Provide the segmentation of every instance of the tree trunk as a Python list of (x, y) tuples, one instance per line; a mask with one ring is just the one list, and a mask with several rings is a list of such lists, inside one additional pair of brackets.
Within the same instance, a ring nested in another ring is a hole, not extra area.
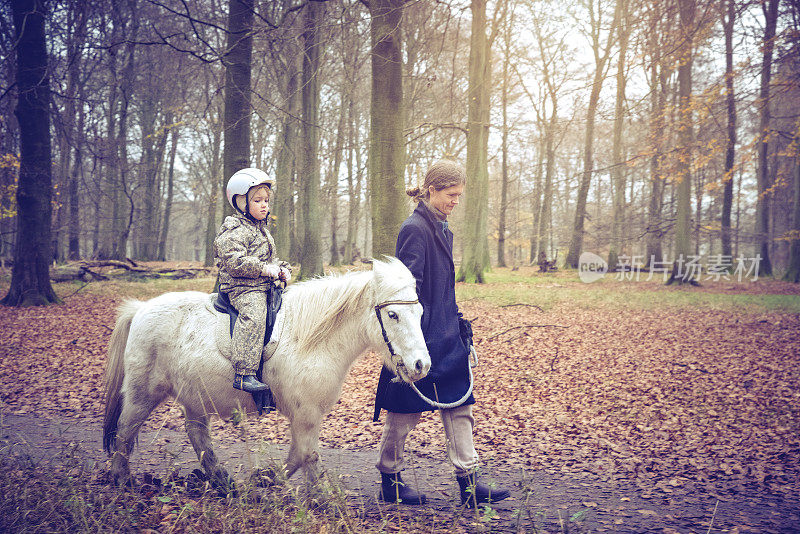
[[(204, 262), (205, 267), (214, 265), (215, 259), (213, 244), (220, 222), (217, 219), (218, 208), (224, 196), (221, 192), (224, 186), (223, 185), (224, 178), (220, 176), (220, 149), (221, 145), (223, 124), (220, 117), (221, 113), (217, 111), (213, 122), (212, 145), (211, 169), (209, 170), (210, 184), (210, 193), (206, 209), (205, 253)], [(213, 109), (219, 110), (219, 105)]]
[(371, 190), (374, 196), (370, 199), (372, 219), (372, 256), (394, 255), (397, 235), (401, 224), (405, 217), (405, 152), (403, 126), (402, 34), (401, 29), (402, 12), (404, 0), (372, 0), (370, 4), (371, 22), (371, 44), (372, 84), (371, 89), (369, 171)]
[[(546, 260), (548, 254), (548, 243), (552, 243), (552, 228), (553, 178), (556, 162), (555, 149), (558, 132), (558, 82), (556, 78), (557, 69), (553, 67), (556, 58), (560, 56), (560, 45), (554, 50), (547, 44), (547, 37), (537, 24), (535, 31), (541, 61), (542, 83), (546, 90), (541, 92), (541, 113), (537, 112), (537, 122), (542, 133), (539, 140), (535, 192), (535, 201), (532, 227), (535, 238), (531, 244), (530, 265), (538, 264), (543, 255)], [(547, 101), (550, 101), (549, 118), (547, 114)]]
[[(793, 212), (792, 225), (790, 229), (790, 248), (788, 268), (783, 278), (784, 280), (796, 283), (800, 282), (800, 159), (795, 158), (794, 165)], [(794, 153), (797, 154), (800, 149), (800, 136), (795, 136), (793, 146)], [(800, 128), (800, 122), (799, 120), (796, 128)]]
[(279, 258), (286, 260), (291, 258), (293, 231), (295, 224), (292, 208), (297, 161), (295, 153), (297, 148), (298, 84), (298, 71), (295, 58), (300, 54), (292, 54), (293, 57), (287, 58), (287, 67), (283, 75), (282, 85), (284, 89), (284, 99), (286, 110), (281, 119), (281, 130), (277, 137), (276, 180), (275, 198), (274, 205), (276, 219), (274, 237)]
[(593, 147), (595, 118), (600, 86), (596, 79), (590, 97), (584, 143), (583, 169), (577, 195), (574, 222), (566, 260), (567, 267), (577, 268), (583, 244), (587, 197), (593, 172)]
[(577, 268), (583, 245), (587, 197), (591, 183), (593, 171), (593, 153), (594, 131), (597, 108), (602, 87), (605, 77), (605, 66), (610, 54), (618, 20), (616, 13), (620, 12), (617, 8), (612, 26), (608, 31), (606, 46), (604, 50), (600, 50), (600, 16), (592, 17), (592, 43), (595, 61), (595, 69), (590, 96), (587, 109), (587, 120), (584, 141), (583, 164), (583, 170), (576, 200), (576, 209), (572, 232), (566, 260), (566, 265), (572, 268)]
[(509, 84), (509, 68), (511, 49), (511, 23), (507, 18), (504, 22), (504, 48), (502, 94), (502, 118), (503, 122), (501, 147), (502, 155), (501, 194), (498, 218), (497, 267), (506, 267), (505, 253), (506, 241), (506, 219), (508, 207), (508, 135), (509, 131), (507, 115)]
[[(172, 135), (172, 142), (169, 157), (169, 161), (167, 185), (167, 194), (164, 207), (163, 218), (163, 223), (161, 228), (158, 246), (157, 259), (160, 261), (166, 261), (166, 243), (169, 231), (173, 199), (174, 183), (174, 170), (176, 158), (179, 135), (178, 125), (174, 125), (170, 127)], [(166, 131), (164, 135), (166, 138)]]
[(649, 134), (652, 154), (649, 167), (650, 181), (650, 194), (647, 211), (646, 244), (645, 264), (652, 269), (654, 264), (659, 264), (663, 261), (662, 242), (664, 231), (662, 225), (662, 215), (664, 186), (663, 165), (665, 137), (666, 84), (668, 76), (664, 62), (656, 58), (660, 53), (654, 50), (651, 68), (650, 83), (651, 105), (650, 130)]
[(302, 178), (301, 191), (302, 216), (305, 228), (300, 260), (301, 266), (300, 278), (306, 279), (323, 274), (319, 199), (320, 177), (319, 161), (317, 156), (318, 148), (318, 129), (319, 88), (318, 73), (320, 61), (321, 43), (319, 34), (324, 15), (325, 5), (317, 2), (311, 2), (305, 7), (303, 38), (304, 48), (301, 86), (302, 90), (301, 102), (302, 112), (301, 156), (302, 160), (301, 174)]
[(760, 110), (757, 151), (757, 187), (756, 222), (755, 233), (757, 241), (757, 250), (761, 257), (758, 273), (767, 276), (772, 275), (772, 267), (770, 257), (770, 241), (769, 230), (771, 189), (772, 181), (768, 165), (771, 115), (770, 106), (770, 89), (772, 70), (772, 64), (779, 5), (780, 0), (766, 0), (762, 5), (765, 21), (760, 88), (758, 101)]
[(680, 282), (692, 282), (691, 273), (683, 266), (692, 254), (691, 239), (691, 194), (693, 147), (694, 140), (692, 118), (692, 93), (693, 35), (694, 30), (695, 0), (679, 0), (679, 12), (681, 45), (679, 50), (678, 85), (678, 139), (676, 168), (677, 196), (674, 261), (672, 274), (668, 283), (676, 280)]
[(69, 141), (65, 154), (71, 150), (74, 154), (71, 166), (66, 169), (67, 191), (66, 202), (68, 206), (67, 241), (67, 258), (73, 261), (80, 258), (80, 212), (78, 186), (82, 170), (82, 150), (84, 138), (84, 106), (80, 105), (80, 111), (76, 111), (75, 100), (82, 101), (85, 92), (81, 86), (80, 75), (83, 59), (83, 49), (86, 44), (88, 9), (84, 2), (74, 1), (69, 3), (68, 22), (69, 40), (67, 46), (67, 54), (68, 60), (66, 97), (64, 105), (65, 128), (64, 126), (65, 138)]
[(339, 265), (341, 261), (337, 236), (337, 231), (339, 223), (338, 210), (339, 193), (338, 189), (339, 183), (339, 171), (341, 166), (342, 154), (345, 132), (345, 122), (347, 118), (347, 107), (344, 102), (351, 97), (343, 90), (341, 93), (341, 103), (339, 113), (339, 119), (337, 127), (332, 165), (332, 169), (328, 181), (329, 201), (331, 209), (331, 228), (330, 265)]
[(544, 137), (547, 135), (546, 128), (543, 127), (544, 121), (539, 119), (540, 131), (544, 132), (539, 137), (537, 145), (537, 154), (536, 171), (534, 175), (534, 188), (532, 192), (531, 205), (531, 209), (533, 216), (530, 239), (529, 264), (534, 265), (537, 260), (539, 252), (540, 234), (540, 226), (539, 222), (541, 214), (542, 192), (543, 169), (545, 160)]
[(163, 125), (159, 126), (156, 121), (158, 117), (155, 108), (149, 109), (152, 104), (142, 106), (146, 110), (149, 138), (142, 138), (143, 153), (141, 170), (144, 175), (145, 195), (142, 212), (144, 220), (139, 222), (140, 242), (138, 259), (151, 260), (158, 258), (163, 215), (160, 209), (162, 200), (161, 195), (163, 188), (162, 169), (166, 152), (167, 139), (174, 119), (172, 112), (167, 112), (163, 118)]
[(724, 180), (721, 216), (721, 255), (732, 257), (731, 236), (731, 216), (733, 200), (733, 178), (735, 158), (735, 148), (737, 137), (737, 123), (733, 65), (733, 31), (736, 14), (736, 0), (726, 0), (726, 14), (723, 13), (722, 20), (725, 42), (725, 54), (726, 64), (725, 77), (726, 89), (727, 127), (726, 149), (724, 167)]
[[(139, 26), (139, 18), (134, 15), (137, 11), (137, 0), (129, 0), (126, 3), (130, 19), (125, 46), (125, 60), (119, 87), (120, 104), (117, 125), (118, 129), (114, 140), (116, 144), (112, 150), (113, 171), (116, 184), (115, 192), (116, 198), (114, 209), (115, 214), (111, 239), (111, 259), (121, 260), (126, 257), (128, 240), (133, 222), (134, 212), (133, 188), (129, 183), (128, 138), (127, 140), (129, 110), (134, 90), (136, 71), (136, 43)], [(124, 13), (118, 13), (114, 25), (125, 28)]]
[[(552, 223), (552, 195), (556, 156), (555, 151), (555, 140), (557, 133), (558, 112), (557, 103), (557, 95), (551, 86), (551, 113), (545, 133), (545, 158), (544, 183), (542, 193), (542, 199), (540, 203), (540, 212), (538, 218), (538, 225), (537, 234), (539, 238), (537, 245), (537, 255), (533, 262), (537, 262), (543, 250), (548, 255), (547, 244), (553, 242), (549, 235)], [(551, 261), (555, 261), (554, 257)]]
[(156, 135), (156, 121), (155, 98), (148, 98), (138, 106), (138, 117), (141, 152), (139, 162), (136, 168), (138, 172), (138, 183), (143, 185), (143, 193), (135, 217), (137, 225), (134, 234), (132, 256), (145, 261), (152, 261), (156, 259), (158, 233), (156, 223), (156, 214), (159, 203), (157, 182), (156, 159), (156, 146), (158, 142)]
[(705, 175), (702, 169), (696, 176), (696, 182), (694, 185), (695, 207), (694, 228), (694, 255), (699, 257), (700, 239), (701, 241), (700, 233), (702, 218), (702, 202), (705, 183)]
[[(92, 236), (92, 257), (97, 258), (101, 257), (101, 253), (102, 241), (99, 226), (99, 222), (101, 217), (100, 202), (99, 200), (95, 200), (92, 204), (93, 210), (93, 222), (91, 234)], [(100, 176), (99, 182), (102, 182), (102, 178), (104, 175), (104, 166), (102, 162), (97, 166), (98, 176)]]
[(3, 305), (14, 306), (43, 305), (59, 302), (50, 282), (49, 267), (51, 259), (51, 221), (52, 211), (51, 142), (49, 109), (50, 93), (45, 36), (45, 7), (43, 1), (13, 0), (11, 5), (16, 36), (18, 101), (16, 111), (20, 134), (20, 165), (17, 195), (17, 234), (11, 283), (7, 295), (0, 301)]
[[(105, 138), (102, 142), (102, 155), (100, 159), (100, 180), (101, 184), (100, 199), (95, 205), (94, 231), (95, 239), (95, 248), (93, 256), (99, 259), (110, 259), (112, 255), (113, 232), (120, 208), (119, 181), (117, 176), (116, 137), (116, 111), (119, 104), (118, 94), (119, 88), (117, 61), (118, 52), (115, 46), (108, 55), (108, 76), (111, 82), (108, 91), (106, 118), (106, 133)], [(124, 40), (119, 15), (116, 10), (112, 13), (111, 38), (112, 43), (117, 43)], [(100, 230), (100, 219), (109, 219), (110, 214), (110, 228)], [(111, 213), (107, 213), (109, 206)]]
[[(70, 185), (70, 167), (71, 149), (70, 144), (74, 138), (72, 131), (74, 127), (75, 114), (65, 102), (63, 113), (53, 112), (53, 121), (59, 124), (54, 129), (56, 135), (52, 141), (58, 145), (57, 154), (58, 165), (54, 162), (53, 169), (57, 171), (53, 176), (52, 190), (57, 193), (54, 196), (51, 232), (53, 260), (58, 263), (64, 262), (66, 258), (65, 236), (68, 226), (67, 213)], [(65, 100), (70, 99), (74, 102), (74, 94), (70, 95), (68, 84)]]
[[(66, 227), (65, 212), (66, 205), (61, 199), (63, 198), (61, 194), (55, 194), (53, 210), (51, 217), (51, 236), (52, 242), (51, 247), (52, 255), (51, 260), (57, 263), (62, 263), (65, 259), (64, 238), (64, 231)], [(63, 165), (60, 165), (51, 185), (54, 191), (67, 190), (69, 186), (67, 174), (69, 166), (68, 162), (69, 154), (69, 150), (65, 142), (63, 147), (66, 148), (67, 157), (62, 159)]]
[[(363, 255), (366, 257), (372, 256), (372, 251), (371, 247), (372, 241), (372, 225), (366, 220), (367, 214), (372, 214), (371, 201), (372, 197), (371, 182), (367, 177), (364, 184), (365, 191), (364, 200), (364, 206), (363, 210), (365, 214), (365, 224), (363, 246), (362, 244)], [(361, 162), (362, 154), (361, 150), (356, 151), (357, 168), (360, 169), (362, 168)], [(362, 177), (358, 174), (359, 182)], [(367, 159), (370, 157), (367, 153)], [(369, 164), (367, 161), (367, 167)]]
[(465, 206), (465, 218), (464, 253), (457, 277), (458, 282), (483, 283), (485, 270), (489, 267), (487, 230), (488, 208), (488, 142), (490, 101), (489, 103), (491, 67), (489, 59), (489, 45), (486, 34), (486, 0), (472, 0), (471, 5), (472, 17), (470, 47), (468, 97), (467, 152)]
[(610, 273), (616, 270), (619, 254), (622, 250), (622, 230), (625, 218), (625, 187), (626, 175), (622, 154), (622, 136), (625, 114), (624, 106), (626, 85), (626, 58), (630, 26), (627, 0), (619, 0), (617, 6), (620, 23), (619, 40), (619, 52), (616, 77), (617, 85), (612, 147), (612, 163), (613, 207), (612, 236), (608, 260), (608, 269)]
[[(68, 244), (68, 259), (77, 261), (80, 257), (80, 206), (78, 190), (79, 183), (82, 171), (82, 151), (80, 147), (74, 148), (74, 159), (70, 174), (68, 190), (67, 194), (69, 205)], [(82, 120), (78, 123), (82, 125)]]
[[(225, 69), (224, 143), (223, 156), (223, 180), (227, 180), (237, 171), (250, 166), (251, 67), (252, 45), (252, 32), (254, 12), (254, 0), (229, 0), (228, 27), (226, 52), (222, 59)], [(233, 214), (233, 209), (226, 203), (225, 212)]]
[(121, 90), (121, 102), (118, 120), (118, 131), (115, 139), (117, 143), (114, 149), (116, 192), (115, 214), (113, 225), (111, 259), (122, 260), (126, 257), (128, 240), (133, 219), (135, 206), (133, 200), (133, 194), (128, 179), (128, 144), (127, 140), (129, 104), (133, 93), (135, 53), (133, 42), (129, 42), (126, 46), (126, 66), (123, 72)]
[[(354, 109), (354, 101), (350, 97), (348, 107), (348, 128), (347, 159), (348, 209), (347, 234), (345, 244), (345, 249), (343, 261), (348, 264), (352, 264), (355, 250), (357, 247), (356, 237), (357, 239), (358, 221), (360, 214), (360, 170), (354, 167), (354, 152), (356, 149), (356, 133), (357, 125), (355, 124)], [(358, 172), (359, 179), (356, 183), (356, 176)]]

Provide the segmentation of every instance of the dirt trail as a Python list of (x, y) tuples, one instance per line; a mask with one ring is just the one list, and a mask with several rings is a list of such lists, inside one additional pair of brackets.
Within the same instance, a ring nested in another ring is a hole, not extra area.
[[(691, 485), (669, 494), (647, 496), (625, 481), (603, 482), (594, 476), (566, 476), (546, 470), (515, 472), (493, 469), (488, 475), (499, 484), (512, 488), (512, 498), (493, 506), (497, 516), (485, 522), (496, 532), (660, 532), (720, 532), (800, 532), (800, 499), (791, 501), (779, 495), (734, 492), (724, 495), (709, 495), (702, 487)], [(378, 487), (374, 450), (359, 451), (325, 448), (322, 452), (323, 465), (342, 482), (351, 503), (379, 518), (388, 511), (416, 517), (430, 517), (432, 525), (449, 526), (456, 532), (475, 529), (476, 512), (458, 512), (457, 487), (443, 453), (439, 459), (415, 456), (403, 476), (428, 494), (429, 503), (422, 507), (387, 505), (376, 500)], [(67, 454), (74, 454), (104, 471), (108, 462), (101, 448), (100, 423), (79, 419), (52, 420), (35, 416), (2, 415), (0, 419), (0, 456), (28, 456), (43, 463), (58, 462)], [(145, 472), (162, 477), (169, 469), (177, 469), (184, 474), (200, 466), (183, 431), (166, 429), (141, 432), (138, 447), (131, 462), (134, 473), (140, 476)], [(252, 437), (248, 440), (227, 437), (216, 441), (216, 451), (228, 470), (238, 479), (244, 479), (252, 467), (283, 459), (287, 445), (268, 443)], [(297, 476), (289, 483), (298, 484), (301, 478)], [(486, 516), (480, 511), (477, 519)]]

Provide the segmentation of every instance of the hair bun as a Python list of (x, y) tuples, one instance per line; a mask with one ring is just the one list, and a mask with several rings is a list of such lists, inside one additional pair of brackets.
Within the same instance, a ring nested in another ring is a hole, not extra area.
[(420, 195), (420, 190), (419, 186), (417, 186), (406, 190), (406, 194), (412, 198), (417, 197)]

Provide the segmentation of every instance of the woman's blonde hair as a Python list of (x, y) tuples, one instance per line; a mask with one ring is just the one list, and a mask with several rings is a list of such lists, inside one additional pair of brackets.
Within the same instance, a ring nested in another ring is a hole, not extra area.
[(429, 198), (431, 185), (437, 191), (458, 185), (463, 185), (466, 181), (466, 173), (464, 168), (459, 164), (450, 160), (439, 160), (430, 166), (425, 176), (423, 185), (410, 188), (406, 192), (416, 203)]

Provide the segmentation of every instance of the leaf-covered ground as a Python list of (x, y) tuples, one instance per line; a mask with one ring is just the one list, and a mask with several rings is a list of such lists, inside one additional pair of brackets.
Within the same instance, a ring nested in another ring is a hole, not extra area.
[[(573, 474), (589, 472), (606, 481), (623, 479), (635, 484), (643, 496), (691, 495), (700, 488), (707, 494), (745, 497), (762, 491), (795, 499), (800, 488), (800, 314), (687, 305), (652, 307), (616, 302), (587, 306), (574, 296), (539, 310), (532, 301), (505, 307), (483, 298), (469, 298), (459, 303), (463, 313), (473, 321), (480, 364), (475, 370), (476, 444), (483, 459), (492, 465), (531, 470), (544, 469)], [(104, 354), (114, 321), (115, 308), (124, 296), (115, 290), (74, 293), (62, 287), (63, 305), (21, 309), (0, 307), (0, 409), (6, 413), (77, 417), (100, 423)], [(322, 442), (329, 447), (375, 449), (382, 423), (372, 423), (373, 399), (379, 369), (376, 356), (367, 354), (356, 363), (346, 381), (341, 400), (323, 423)], [(411, 436), (408, 449), (419, 455), (445, 456), (440, 421), (430, 412)], [(250, 433), (275, 442), (288, 442), (286, 419), (274, 413), (251, 422)], [(795, 286), (766, 281), (756, 284), (735, 286), (738, 293), (797, 295)], [(180, 428), (183, 422), (177, 406), (165, 406), (152, 415), (148, 427)], [(700, 289), (668, 289), (655, 285), (623, 286), (642, 301), (665, 291), (714, 292), (713, 284)], [(599, 290), (561, 281), (541, 290), (591, 296)], [(229, 424), (215, 422), (215, 433), (238, 434)], [(615, 284), (609, 284), (602, 291), (615, 292)], [(727, 286), (719, 285), (718, 292), (724, 294)]]

